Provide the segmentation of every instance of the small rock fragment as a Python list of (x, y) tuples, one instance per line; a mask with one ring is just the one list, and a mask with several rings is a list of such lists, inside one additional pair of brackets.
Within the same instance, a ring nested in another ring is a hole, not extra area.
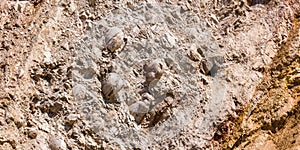
[(51, 105), (49, 109), (50, 111), (51, 112), (55, 114), (63, 108), (63, 105), (59, 102), (55, 102), (55, 103)]
[(300, 73), (293, 75), (289, 75), (287, 79), (287, 84), (289, 88), (295, 87), (300, 85)]
[(217, 16), (215, 14), (211, 14), (209, 15), (210, 17), (216, 25), (220, 23), (219, 22)]
[(72, 0), (69, 5), (69, 9), (68, 10), (72, 13), (74, 13), (76, 9), (76, 5)]
[(162, 47), (167, 49), (171, 49), (175, 47), (177, 39), (172, 33), (166, 33), (162, 39)]
[(28, 134), (28, 135), (31, 139), (35, 139), (36, 138), (38, 133), (37, 130), (33, 129), (29, 129)]
[(1, 148), (7, 150), (5, 149), (9, 150), (14, 149), (10, 143), (6, 142), (4, 142), (1, 146)]
[(118, 102), (118, 98), (117, 100), (116, 95), (125, 85), (125, 81), (117, 74), (115, 73), (110, 73), (107, 78), (102, 84), (102, 91), (105, 97), (108, 101), (109, 102)]
[(73, 125), (75, 122), (76, 124), (76, 121), (80, 118), (80, 114), (71, 114), (67, 116), (66, 121), (68, 124)]
[(106, 46), (106, 48), (112, 52), (114, 52), (122, 47), (122, 45), (124, 45), (124, 35), (123, 31), (120, 28), (114, 27), (112, 28), (107, 32), (105, 40)]
[(44, 63), (49, 64), (52, 62), (52, 57), (51, 59), (52, 55), (51, 52), (47, 51), (45, 52), (44, 53)]
[(11, 115), (12, 118), (11, 118), (14, 122), (17, 127), (19, 128), (23, 126), (25, 122), (24, 116), (23, 115), (19, 110), (15, 109), (10, 109), (9, 111)]
[(146, 75), (146, 82), (149, 83), (155, 79), (160, 79), (163, 74), (163, 63), (158, 60), (157, 60), (150, 62), (151, 63), (145, 65), (144, 67), (145, 73), (146, 71), (145, 77)]
[(210, 68), (212, 68), (212, 64), (208, 61), (204, 59), (205, 60), (202, 60), (199, 67), (200, 67), (201, 74), (202, 73), (206, 75), (209, 75)]
[(96, 6), (96, 0), (88, 0), (89, 2), (89, 6), (94, 7)]
[(145, 115), (148, 111), (149, 110), (149, 106), (148, 106), (143, 102), (139, 101), (129, 106), (129, 108), (131, 115), (133, 115), (135, 119), (135, 120), (137, 123), (141, 123), (141, 122)]
[(91, 149), (97, 149), (97, 144), (92, 137), (89, 136), (86, 141), (86, 146)]
[(21, 78), (24, 74), (24, 70), (23, 69), (19, 69), (18, 72), (18, 77)]
[(51, 135), (50, 134), (48, 143), (51, 150), (66, 150), (67, 148), (66, 144), (62, 136), (56, 135)]
[(85, 20), (89, 17), (88, 16), (84, 10), (83, 12), (81, 12), (79, 17), (81, 20)]
[(151, 94), (147, 93), (143, 93), (142, 96), (143, 98), (149, 101), (154, 101), (155, 99)]
[(0, 49), (0, 67), (4, 66), (4, 64), (5, 66), (7, 62), (6, 57), (7, 53), (6, 55), (7, 52), (3, 50)]
[[(158, 123), (168, 118), (171, 114), (171, 108), (169, 108), (167, 102), (163, 102), (159, 103), (151, 109), (150, 113), (149, 111), (150, 117), (148, 119), (150, 122), (149, 126), (154, 126)], [(170, 102), (174, 100), (166, 100)]]
[(169, 96), (167, 97), (166, 97), (164, 101), (166, 102), (168, 106), (171, 106), (174, 102), (174, 98), (173, 98)]
[(189, 56), (190, 59), (194, 61), (200, 61), (201, 59), (201, 58), (200, 54), (193, 50), (191, 50), (188, 56)]
[(147, 83), (149, 83), (155, 79), (156, 77), (155, 73), (153, 72), (149, 72), (147, 73), (146, 74), (146, 79)]
[(206, 75), (208, 75), (215, 76), (219, 69), (220, 70), (222, 67), (223, 62), (224, 64), (224, 59), (221, 57), (213, 57), (205, 59), (204, 58), (201, 62), (200, 67), (201, 70), (200, 71)]

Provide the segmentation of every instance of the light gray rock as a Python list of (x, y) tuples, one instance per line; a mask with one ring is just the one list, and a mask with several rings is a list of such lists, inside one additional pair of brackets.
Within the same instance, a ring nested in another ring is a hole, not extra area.
[(66, 150), (67, 148), (67, 146), (65, 142), (63, 137), (60, 135), (49, 135), (49, 138), (48, 143), (51, 150)]
[(67, 116), (66, 121), (67, 123), (72, 125), (78, 121), (79, 118), (80, 120), (80, 114), (71, 114)]

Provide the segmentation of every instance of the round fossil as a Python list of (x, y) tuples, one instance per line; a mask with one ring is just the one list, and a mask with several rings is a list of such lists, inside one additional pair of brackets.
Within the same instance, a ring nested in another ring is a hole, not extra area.
[(135, 119), (135, 120), (137, 123), (141, 123), (141, 122), (143, 119), (146, 113), (148, 113), (149, 107), (147, 104), (141, 101), (139, 101), (129, 106), (129, 108), (131, 115), (133, 115)]
[(119, 49), (124, 45), (124, 35), (123, 31), (120, 28), (114, 27), (110, 29), (109, 29), (106, 35), (105, 41), (106, 45), (106, 48), (112, 52), (114, 52)]
[(155, 60), (145, 65), (144, 67), (146, 79), (146, 82), (149, 83), (155, 79), (160, 79), (163, 74), (163, 63), (159, 60)]
[(119, 91), (125, 86), (125, 82), (118, 74), (114, 73), (110, 73), (107, 78), (102, 84), (102, 91), (105, 97), (108, 102), (118, 102), (118, 100), (116, 96)]

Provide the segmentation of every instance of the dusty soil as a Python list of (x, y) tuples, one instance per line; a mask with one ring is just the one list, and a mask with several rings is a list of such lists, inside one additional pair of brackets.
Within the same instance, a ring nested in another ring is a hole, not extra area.
[(300, 149), (299, 127), (300, 53), (300, 4), (298, 0), (236, 0), (214, 1), (198, 0), (184, 1), (176, 0), (146, 1), (132, 0), (110, 1), (95, 0), (73, 1), (48, 0), (14, 1), (1, 0), (0, 8), (0, 149), (135, 149)]

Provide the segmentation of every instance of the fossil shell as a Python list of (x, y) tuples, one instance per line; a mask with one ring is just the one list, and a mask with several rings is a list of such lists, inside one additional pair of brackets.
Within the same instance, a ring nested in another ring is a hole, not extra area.
[(163, 64), (162, 62), (158, 60), (155, 60), (151, 62), (150, 63), (145, 65), (144, 67), (146, 79), (146, 82), (149, 83), (155, 79), (160, 79), (163, 74)]
[(149, 109), (149, 106), (144, 103), (145, 102), (139, 101), (129, 106), (129, 109), (132, 116), (134, 116), (135, 120), (137, 123), (141, 123), (141, 122), (143, 119), (146, 113), (148, 113)]
[(124, 44), (124, 35), (123, 31), (120, 28), (114, 27), (110, 29), (109, 30), (106, 35), (105, 41), (106, 45), (106, 48), (112, 52), (115, 52), (116, 50), (121, 48)]
[(118, 102), (117, 97), (116, 99), (116, 94), (125, 86), (125, 82), (118, 74), (114, 73), (110, 73), (107, 78), (102, 84), (102, 91), (105, 97), (108, 101), (109, 102)]

